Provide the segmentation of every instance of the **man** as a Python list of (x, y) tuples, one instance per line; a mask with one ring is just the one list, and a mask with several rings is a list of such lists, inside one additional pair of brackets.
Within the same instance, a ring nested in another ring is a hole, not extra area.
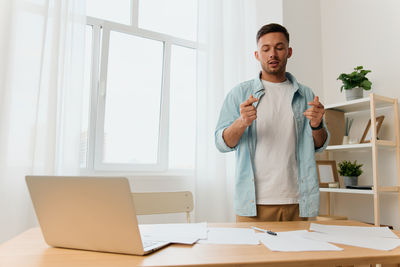
[(289, 35), (286, 29), (278, 24), (269, 24), (262, 27), (257, 34), (257, 50), (254, 55), (260, 63), (262, 69), (258, 78), (240, 84), (233, 88), (227, 96), (222, 107), (218, 123), (215, 132), (215, 142), (218, 149), (222, 152), (236, 151), (235, 203), (235, 209), (237, 221), (278, 221), (301, 220), (318, 215), (319, 207), (319, 186), (314, 153), (324, 150), (329, 140), (329, 134), (323, 121), (324, 107), (309, 88), (297, 82), (294, 76), (286, 71), (287, 60), (292, 54), (292, 49), (289, 45)]

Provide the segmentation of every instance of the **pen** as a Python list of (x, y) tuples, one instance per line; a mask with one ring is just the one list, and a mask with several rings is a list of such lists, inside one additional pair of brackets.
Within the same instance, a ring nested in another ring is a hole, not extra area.
[(272, 231), (263, 229), (256, 227), (252, 226), (251, 228), (255, 230), (256, 230), (272, 235), (277, 236), (277, 233)]

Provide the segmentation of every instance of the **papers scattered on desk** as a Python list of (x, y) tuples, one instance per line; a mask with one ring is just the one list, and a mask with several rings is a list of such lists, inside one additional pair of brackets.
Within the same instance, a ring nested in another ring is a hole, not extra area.
[(318, 241), (322, 241), (367, 248), (382, 250), (391, 250), (400, 245), (400, 240), (390, 229), (383, 227), (368, 227), (346, 226), (337, 226), (316, 224), (312, 223), (309, 229), (317, 232), (308, 232), (303, 234), (303, 237)]
[(240, 244), (240, 245), (244, 244), (255, 245), (259, 244), (258, 238), (253, 229), (243, 228), (222, 228), (208, 228), (208, 235), (207, 239), (198, 241), (199, 244)]
[(327, 225), (312, 223), (310, 225), (310, 230), (323, 233), (330, 234), (353, 235), (373, 237), (390, 238), (394, 238), (398, 239), (398, 236), (391, 231), (388, 227), (371, 227), (349, 226)]
[(385, 238), (369, 237), (368, 236), (364, 237), (353, 235), (348, 236), (340, 235), (327, 234), (315, 232), (308, 232), (303, 236), (313, 240), (331, 242), (339, 244), (349, 245), (354, 246), (374, 249), (379, 250), (391, 250), (395, 248), (400, 245), (400, 239)]
[(305, 238), (303, 234), (307, 233), (307, 230), (301, 230), (297, 231), (279, 232), (278, 231), (277, 236), (275, 236), (263, 233), (256, 233), (257, 236), (264, 245), (272, 251), (290, 252), (309, 251), (339, 251), (343, 249), (336, 246), (323, 241), (318, 241)]
[(194, 223), (172, 224), (143, 224), (139, 225), (139, 228), (142, 238), (147, 241), (165, 241), (173, 243), (189, 244), (193, 244), (200, 239), (207, 239), (207, 223)]
[(149, 241), (165, 241), (173, 243), (192, 244), (196, 243), (203, 244), (226, 244), (257, 245), (260, 241), (272, 251), (337, 251), (343, 249), (327, 242), (381, 250), (392, 250), (400, 245), (400, 238), (387, 227), (368, 227), (346, 226), (326, 225), (311, 223), (309, 228), (315, 232), (308, 232), (307, 230), (279, 232), (277, 236), (264, 233), (255, 233), (253, 229), (245, 228), (207, 228), (207, 223), (193, 223), (189, 224), (145, 224), (139, 225), (142, 238)]

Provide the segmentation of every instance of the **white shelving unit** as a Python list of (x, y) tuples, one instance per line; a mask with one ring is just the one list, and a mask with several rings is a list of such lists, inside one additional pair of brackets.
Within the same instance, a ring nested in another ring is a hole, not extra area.
[[(374, 199), (374, 224), (380, 226), (379, 194), (385, 192), (395, 193), (398, 195), (399, 207), (399, 213), (400, 211), (400, 136), (399, 123), (398, 104), (396, 98), (389, 98), (371, 93), (369, 97), (326, 106), (325, 109), (337, 110), (346, 113), (356, 112), (368, 110), (370, 111), (371, 124), (371, 143), (366, 143), (328, 146), (326, 150), (329, 152), (340, 152), (345, 151), (349, 152), (356, 151), (366, 151), (372, 154), (372, 182), (373, 186), (371, 190), (348, 189), (342, 188), (320, 188), (320, 192), (326, 192), (327, 208), (327, 212), (330, 216), (330, 193), (359, 194), (372, 195)], [(378, 150), (391, 150), (395, 151), (396, 157), (397, 179), (397, 185), (391, 186), (377, 186), (379, 181)], [(376, 131), (376, 109), (382, 107), (391, 107), (393, 112), (395, 135), (395, 141), (383, 140), (377, 140)]]
[(320, 188), (320, 192), (340, 193), (357, 194), (373, 194), (373, 190), (364, 190), (354, 189), (336, 188)]

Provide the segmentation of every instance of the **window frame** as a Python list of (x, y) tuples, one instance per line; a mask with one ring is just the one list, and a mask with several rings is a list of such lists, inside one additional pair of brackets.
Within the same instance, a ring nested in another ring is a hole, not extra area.
[[(138, 0), (131, 0), (132, 13), (131, 14), (131, 24), (127, 25), (92, 17), (87, 16), (86, 26), (92, 26), (92, 50), (90, 96), (90, 104), (86, 162), (86, 168), (82, 168), (87, 171), (136, 172), (134, 173), (168, 172), (169, 144), (169, 116), (170, 112), (169, 108), (170, 90), (171, 58), (171, 46), (175, 45), (196, 50), (198, 49), (198, 45), (197, 41), (192, 41), (153, 31), (144, 29), (138, 27)], [(103, 144), (104, 134), (105, 105), (107, 92), (107, 73), (110, 37), (111, 31), (162, 42), (163, 44), (163, 52), (161, 94), (158, 151), (157, 163), (153, 164), (106, 163), (103, 162), (103, 154), (104, 148)], [(174, 173), (178, 170), (172, 170)]]

